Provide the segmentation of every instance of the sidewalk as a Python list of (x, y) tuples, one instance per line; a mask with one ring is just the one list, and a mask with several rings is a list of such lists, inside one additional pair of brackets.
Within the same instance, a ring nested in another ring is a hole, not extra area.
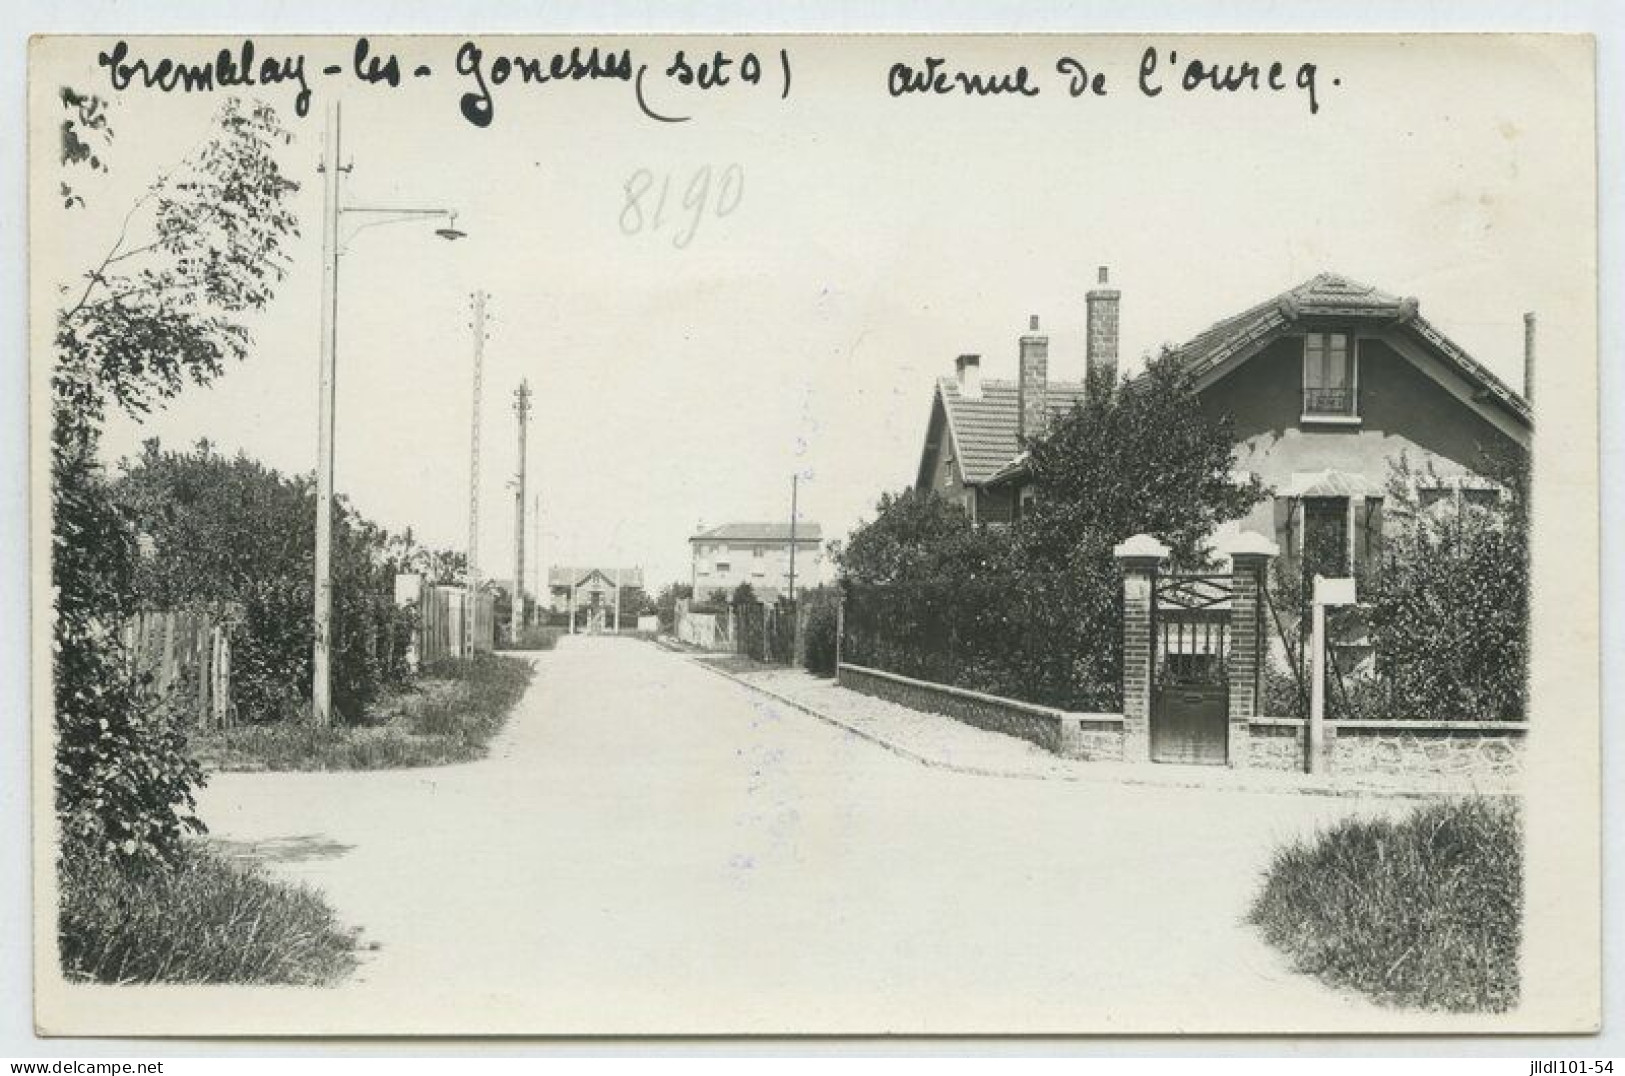
[(781, 667), (729, 670), (692, 652), (683, 652), (708, 670), (925, 766), (990, 777), (1215, 789), (1262, 793), (1365, 797), (1442, 798), (1474, 794), (1517, 795), (1517, 787), (1502, 781), (1425, 780), (1381, 775), (1328, 776), (1270, 770), (1231, 769), (1222, 767), (1088, 761), (1060, 757), (1017, 737), (981, 730), (946, 716), (912, 709), (837, 686), (834, 681), (801, 670)]

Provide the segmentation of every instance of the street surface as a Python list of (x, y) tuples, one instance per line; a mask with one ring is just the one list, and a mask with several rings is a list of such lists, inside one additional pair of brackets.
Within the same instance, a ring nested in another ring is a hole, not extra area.
[(341, 917), (376, 945), (353, 978), (333, 990), (285, 991), (259, 1015), (296, 1031), (559, 1032), (1229, 1030), (1385, 1026), (1396, 1016), (1291, 972), (1242, 920), (1264, 864), (1277, 844), (1353, 812), (1397, 809), (1384, 801), (987, 777), (928, 768), (757, 694), (682, 657), (632, 639), (574, 637), (536, 658), (537, 676), (487, 760), (460, 766), (393, 773), (218, 774), (201, 799), (203, 816), (227, 849), (262, 856), (270, 871), (319, 886)]

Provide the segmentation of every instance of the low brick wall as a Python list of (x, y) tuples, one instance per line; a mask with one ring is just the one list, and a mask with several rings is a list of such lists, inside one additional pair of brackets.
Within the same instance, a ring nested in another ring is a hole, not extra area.
[[(1520, 774), (1528, 724), (1491, 722), (1362, 721), (1326, 723), (1329, 769), (1332, 775), (1508, 779)], [(940, 714), (981, 729), (1018, 737), (1060, 756), (1087, 760), (1120, 761), (1125, 757), (1123, 715), (1070, 712), (842, 662), (836, 675), (840, 686), (921, 711)], [(1247, 722), (1248, 744), (1245, 759), (1248, 768), (1304, 772), (1307, 747), (1306, 720), (1260, 717)]]
[(951, 717), (973, 727), (1019, 737), (1061, 756), (1090, 760), (1122, 760), (1122, 715), (1075, 713), (950, 686), (918, 680), (875, 669), (843, 663), (838, 668), (837, 681), (843, 687), (915, 709)]
[[(1332, 774), (1366, 775), (1510, 778), (1520, 774), (1528, 726), (1523, 723), (1487, 722), (1347, 721), (1327, 722), (1328, 768)], [(1251, 767), (1303, 772), (1305, 768), (1307, 722), (1297, 719), (1262, 718), (1250, 722), (1248, 763)]]

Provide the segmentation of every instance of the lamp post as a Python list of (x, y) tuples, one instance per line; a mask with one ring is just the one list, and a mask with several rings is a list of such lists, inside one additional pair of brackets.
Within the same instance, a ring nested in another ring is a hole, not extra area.
[(466, 234), (456, 229), (456, 214), (452, 210), (347, 206), (342, 203), (342, 178), (350, 169), (341, 163), (341, 115), (338, 101), (329, 103), (320, 170), (323, 174), (323, 263), (320, 332), (319, 411), (315, 558), (312, 720), (317, 727), (332, 725), (331, 696), (332, 527), (333, 523), (337, 305), (339, 257), (341, 253), (340, 226), (346, 214), (387, 216), (395, 219), (376, 220), (375, 225), (420, 218), (447, 218), (447, 224), (435, 231), (443, 239), (454, 240)]

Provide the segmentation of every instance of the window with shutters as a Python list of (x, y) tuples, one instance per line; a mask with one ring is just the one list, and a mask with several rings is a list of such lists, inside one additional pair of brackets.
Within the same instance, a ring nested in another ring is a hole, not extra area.
[(1334, 578), (1351, 576), (1366, 581), (1379, 568), (1383, 549), (1384, 503), (1381, 497), (1277, 497), (1275, 504), (1275, 539), (1284, 558), (1300, 567), (1306, 587), (1315, 574)]
[(1502, 499), (1503, 491), (1499, 484), (1474, 476), (1435, 477), (1418, 484), (1416, 492), (1418, 508), (1425, 517), (1435, 519), (1450, 518), (1460, 514), (1466, 508), (1492, 508)]

